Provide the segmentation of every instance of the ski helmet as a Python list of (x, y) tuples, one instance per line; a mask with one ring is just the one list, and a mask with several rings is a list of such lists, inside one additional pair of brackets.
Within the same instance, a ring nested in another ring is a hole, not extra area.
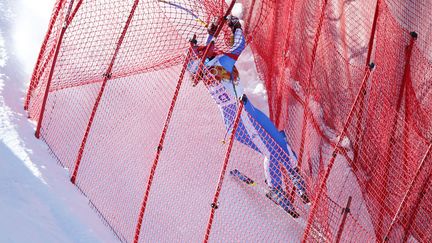
[(228, 23), (228, 26), (231, 28), (237, 28), (241, 27), (240, 21), (238, 17), (231, 15), (230, 16), (229, 15), (227, 19)]

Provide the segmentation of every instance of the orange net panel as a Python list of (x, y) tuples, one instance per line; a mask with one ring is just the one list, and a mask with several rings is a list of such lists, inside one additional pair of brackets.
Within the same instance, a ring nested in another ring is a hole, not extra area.
[[(431, 4), (426, 1), (263, 0), (237, 0), (243, 6), (242, 19), (247, 41), (251, 46), (259, 74), (267, 89), (271, 120), (284, 132), (297, 157), (290, 155), (250, 112), (241, 108), (244, 103), (237, 100), (223, 118), (214, 96), (215, 88), (221, 85), (207, 68), (203, 69), (201, 83), (196, 87), (192, 86), (193, 75), (186, 70), (189, 59), (200, 59), (190, 53), (188, 40), (195, 34), (200, 45), (207, 39), (206, 24), (219, 19), (230, 6), (221, 0), (150, 0), (106, 1), (58, 0), (33, 73), (25, 105), (31, 119), (38, 122), (40, 135), (59, 162), (71, 172), (71, 179), (88, 198), (99, 214), (122, 242), (172, 241), (295, 241), (344, 242), (391, 240), (428, 242), (432, 240), (431, 215), (431, 187), (432, 91)], [(268, 186), (266, 165), (268, 158), (265, 149), (273, 156), (280, 158), (275, 172), (283, 182), (277, 190)], [(225, 25), (216, 41), (216, 48), (226, 52), (231, 46), (231, 30)], [(311, 203), (307, 204), (299, 191), (299, 177)], [(255, 146), (240, 140), (244, 136), (251, 136)], [(287, 209), (285, 201), (291, 203), (298, 216)], [(257, 133), (253, 136), (245, 127), (253, 127)]]

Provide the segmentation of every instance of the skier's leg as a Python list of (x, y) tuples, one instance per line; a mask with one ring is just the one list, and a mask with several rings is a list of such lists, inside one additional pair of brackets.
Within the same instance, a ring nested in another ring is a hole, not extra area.
[(278, 163), (286, 169), (287, 173), (296, 189), (297, 192), (299, 196), (301, 196), (306, 193), (305, 188), (305, 184), (303, 179), (299, 173), (297, 169), (292, 167), (291, 164), (290, 160), (292, 160), (292, 158), (288, 157), (287, 153), (280, 150), (278, 151), (272, 150), (271, 157)]
[[(270, 118), (257, 108), (256, 108), (249, 99), (245, 104), (245, 109), (250, 115), (252, 117), (256, 124), (257, 129), (260, 130), (260, 134), (264, 137), (270, 137), (265, 140), (273, 139), (276, 144), (274, 144), (274, 146), (278, 146), (282, 149), (286, 151), (286, 141), (282, 135), (271, 120), (270, 119)], [(269, 142), (271, 141), (266, 141)]]
[(287, 153), (288, 157), (282, 160), (286, 162), (284, 164), (293, 183), (296, 188), (297, 194), (302, 198), (305, 203), (309, 203), (309, 199), (306, 193), (305, 184), (305, 182), (299, 171), (297, 167), (294, 168), (290, 165), (297, 164), (298, 164), (298, 158), (294, 151), (293, 151), (286, 138), (286, 135), (284, 131), (279, 132), (281, 133), (285, 140), (286, 144)]
[[(272, 188), (282, 188), (282, 174), (280, 168), (279, 158), (275, 156), (274, 149), (271, 142), (267, 141), (269, 136), (265, 136), (264, 132), (261, 125), (257, 119), (253, 115), (257, 113), (251, 113), (250, 110), (245, 108), (246, 112), (242, 112), (242, 121), (246, 130), (253, 142), (258, 148), (265, 157), (264, 164), (264, 171), (268, 186)], [(252, 107), (249, 100), (245, 101), (245, 106)]]
[[(243, 121), (243, 117), (241, 117), (235, 135), (236, 140), (246, 145), (256, 151), (261, 153), (261, 152), (252, 140), (250, 134), (246, 128)], [(235, 117), (237, 112), (237, 108), (238, 108), (237, 104), (232, 104), (230, 105), (222, 108), (222, 114), (224, 118), (225, 126), (227, 130), (226, 135), (230, 133), (232, 131), (234, 124)]]
[(308, 203), (306, 192), (304, 179), (302, 177), (299, 170), (296, 168), (291, 167), (289, 163), (285, 163), (286, 160), (290, 160), (288, 159), (283, 159), (285, 168), (287, 169), (288, 174), (296, 189), (297, 194), (307, 203)]
[(243, 112), (241, 119), (248, 136), (254, 144), (261, 152), (265, 156), (264, 165), (264, 172), (270, 191), (266, 196), (275, 202), (294, 217), (298, 217), (298, 215), (295, 211), (293, 206), (288, 198), (285, 190), (283, 190), (282, 173), (280, 167), (281, 165), (278, 158), (274, 157), (271, 151), (268, 146), (264, 143), (257, 129), (258, 128), (257, 123), (252, 120), (249, 116), (247, 112)]
[(263, 165), (264, 165), (264, 172), (267, 184), (270, 188), (282, 188), (282, 174), (281, 172), (279, 163), (272, 158), (265, 157)]
[(288, 143), (284, 131), (280, 132), (267, 116), (253, 105), (249, 100), (245, 105), (245, 109), (253, 118), (255, 124), (256, 130), (260, 130), (258, 133), (262, 141), (266, 141), (264, 144), (271, 155), (269, 156), (279, 161), (286, 169), (290, 178), (297, 190), (297, 192), (302, 198), (306, 196), (305, 183), (302, 177), (299, 173), (294, 167), (299, 162), (296, 155)]
[[(275, 202), (291, 215), (296, 218), (298, 215), (290, 201), (282, 185), (282, 175), (279, 160), (273, 156), (271, 152), (262, 140), (257, 130), (256, 123), (252, 120), (250, 118), (247, 112), (241, 112), (240, 122), (235, 135), (237, 140), (263, 154), (265, 158), (264, 165), (264, 169), (265, 175), (270, 191), (266, 196)], [(231, 105), (223, 108), (222, 110), (226, 121), (230, 121), (231, 124), (234, 120), (234, 115), (237, 111), (234, 112), (234, 104)], [(237, 108), (236, 103), (235, 105), (236, 110)], [(226, 127), (229, 131), (230, 128)]]
[(266, 180), (270, 190), (266, 195), (270, 199), (283, 208), (284, 210), (295, 218), (299, 216), (291, 202), (285, 190), (283, 190), (282, 181), (282, 175), (279, 162), (272, 157), (268, 158), (266, 156), (264, 163), (264, 169), (266, 177)]
[[(207, 87), (210, 94), (216, 103), (219, 107), (224, 120), (224, 123), (227, 131), (225, 135), (225, 139), (227, 135), (231, 132), (234, 126), (234, 121), (239, 107), (237, 101), (233, 95), (226, 87), (225, 82), (221, 82), (221, 83)], [(235, 136), (238, 141), (246, 145), (259, 152), (259, 150), (252, 140), (250, 134), (247, 130), (243, 121), (245, 116), (242, 116), (239, 123)]]
[(262, 153), (260, 149), (257, 147), (249, 133), (244, 124), (243, 119), (241, 119), (238, 126), (235, 136), (236, 140), (246, 145), (256, 151), (260, 153)]

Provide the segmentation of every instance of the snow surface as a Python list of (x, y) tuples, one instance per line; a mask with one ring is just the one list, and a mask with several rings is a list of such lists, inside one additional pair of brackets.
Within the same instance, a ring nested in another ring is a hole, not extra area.
[[(0, 183), (0, 242), (119, 242), (114, 235), (91, 208), (88, 201), (69, 180), (69, 172), (61, 167), (48, 152), (46, 144), (34, 137), (35, 125), (29, 121), (23, 107), (24, 100), (31, 75), (42, 42), (47, 29), (48, 23), (55, 0), (0, 0)], [(249, 80), (246, 91), (260, 108), (268, 112), (264, 87), (257, 78), (252, 53), (248, 49), (238, 63), (245, 79)]]
[(0, 5), (0, 242), (118, 242), (117, 238), (102, 222), (91, 208), (87, 200), (69, 180), (69, 173), (65, 170), (48, 154), (46, 144), (34, 137), (34, 125), (28, 121), (26, 114), (22, 107), (28, 84), (44, 35), (46, 31), (54, 0), (1, 0)]

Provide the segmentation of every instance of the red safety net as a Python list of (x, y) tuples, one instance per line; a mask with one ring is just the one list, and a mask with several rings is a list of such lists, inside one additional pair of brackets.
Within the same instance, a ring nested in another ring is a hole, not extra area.
[[(431, 216), (432, 183), (429, 179), (432, 167), (431, 143), (432, 135), (432, 49), (430, 44), (432, 33), (432, 3), (424, 1), (263, 0), (237, 0), (243, 7), (243, 26), (254, 55), (257, 68), (267, 90), (271, 118), (280, 129), (285, 131), (299, 161), (290, 161), (304, 180), (312, 205), (304, 204), (297, 193), (288, 171), (281, 167), (284, 183), (284, 194), (290, 199), (300, 216), (296, 220), (265, 196), (269, 191), (264, 180), (263, 155), (232, 138), (242, 135), (237, 122), (227, 131), (219, 110), (208, 91), (219, 82), (204, 68), (202, 82), (193, 88), (190, 74), (185, 70), (187, 61), (195, 57), (189, 50), (189, 40), (195, 33), (199, 43), (205, 43), (207, 22), (218, 20), (229, 7), (223, 0), (100, 1), (58, 0), (34, 70), (25, 105), (30, 117), (38, 122), (37, 134), (44, 140), (60, 163), (70, 171), (72, 181), (89, 199), (92, 205), (121, 241), (213, 241), (321, 241), (325, 242), (354, 241), (413, 241), (428, 242), (432, 240)], [(218, 49), (225, 50), (230, 46), (230, 31), (225, 25), (215, 43)], [(229, 175), (234, 168), (256, 181), (257, 186), (250, 186)], [(236, 120), (256, 122), (242, 107), (244, 101), (237, 101)], [(275, 154), (285, 153), (263, 128), (257, 130), (266, 135), (260, 140), (266, 145), (273, 145)]]
[[(299, 163), (305, 173), (309, 174), (319, 185), (311, 191), (321, 194), (315, 199), (316, 209), (312, 210), (303, 239), (335, 241), (340, 221), (331, 219), (341, 211), (332, 208), (332, 201), (338, 205), (345, 205), (349, 196), (353, 197), (349, 214), (371, 234), (363, 239), (370, 241), (388, 239), (392, 241), (411, 240), (415, 239), (422, 242), (430, 242), (432, 231), (425, 218), (432, 216), (426, 205), (431, 203), (428, 194), (431, 184), (428, 180), (432, 167), (429, 153), (431, 140), (431, 108), (432, 54), (430, 44), (432, 3), (422, 1), (278, 1), (269, 16), (272, 20), (266, 21), (263, 28), (270, 29), (275, 32), (258, 32), (252, 45), (261, 75), (265, 82), (268, 93), (271, 116), (281, 129), (288, 131), (290, 139), (299, 152)], [(349, 240), (357, 234), (347, 229), (349, 223), (345, 222), (345, 229), (341, 239)], [(372, 73), (365, 69), (367, 63), (377, 64)], [(324, 165), (317, 163), (319, 156), (318, 151), (324, 155)], [(324, 239), (315, 234), (317, 231), (332, 237)], [(315, 171), (326, 173), (323, 179)]]

